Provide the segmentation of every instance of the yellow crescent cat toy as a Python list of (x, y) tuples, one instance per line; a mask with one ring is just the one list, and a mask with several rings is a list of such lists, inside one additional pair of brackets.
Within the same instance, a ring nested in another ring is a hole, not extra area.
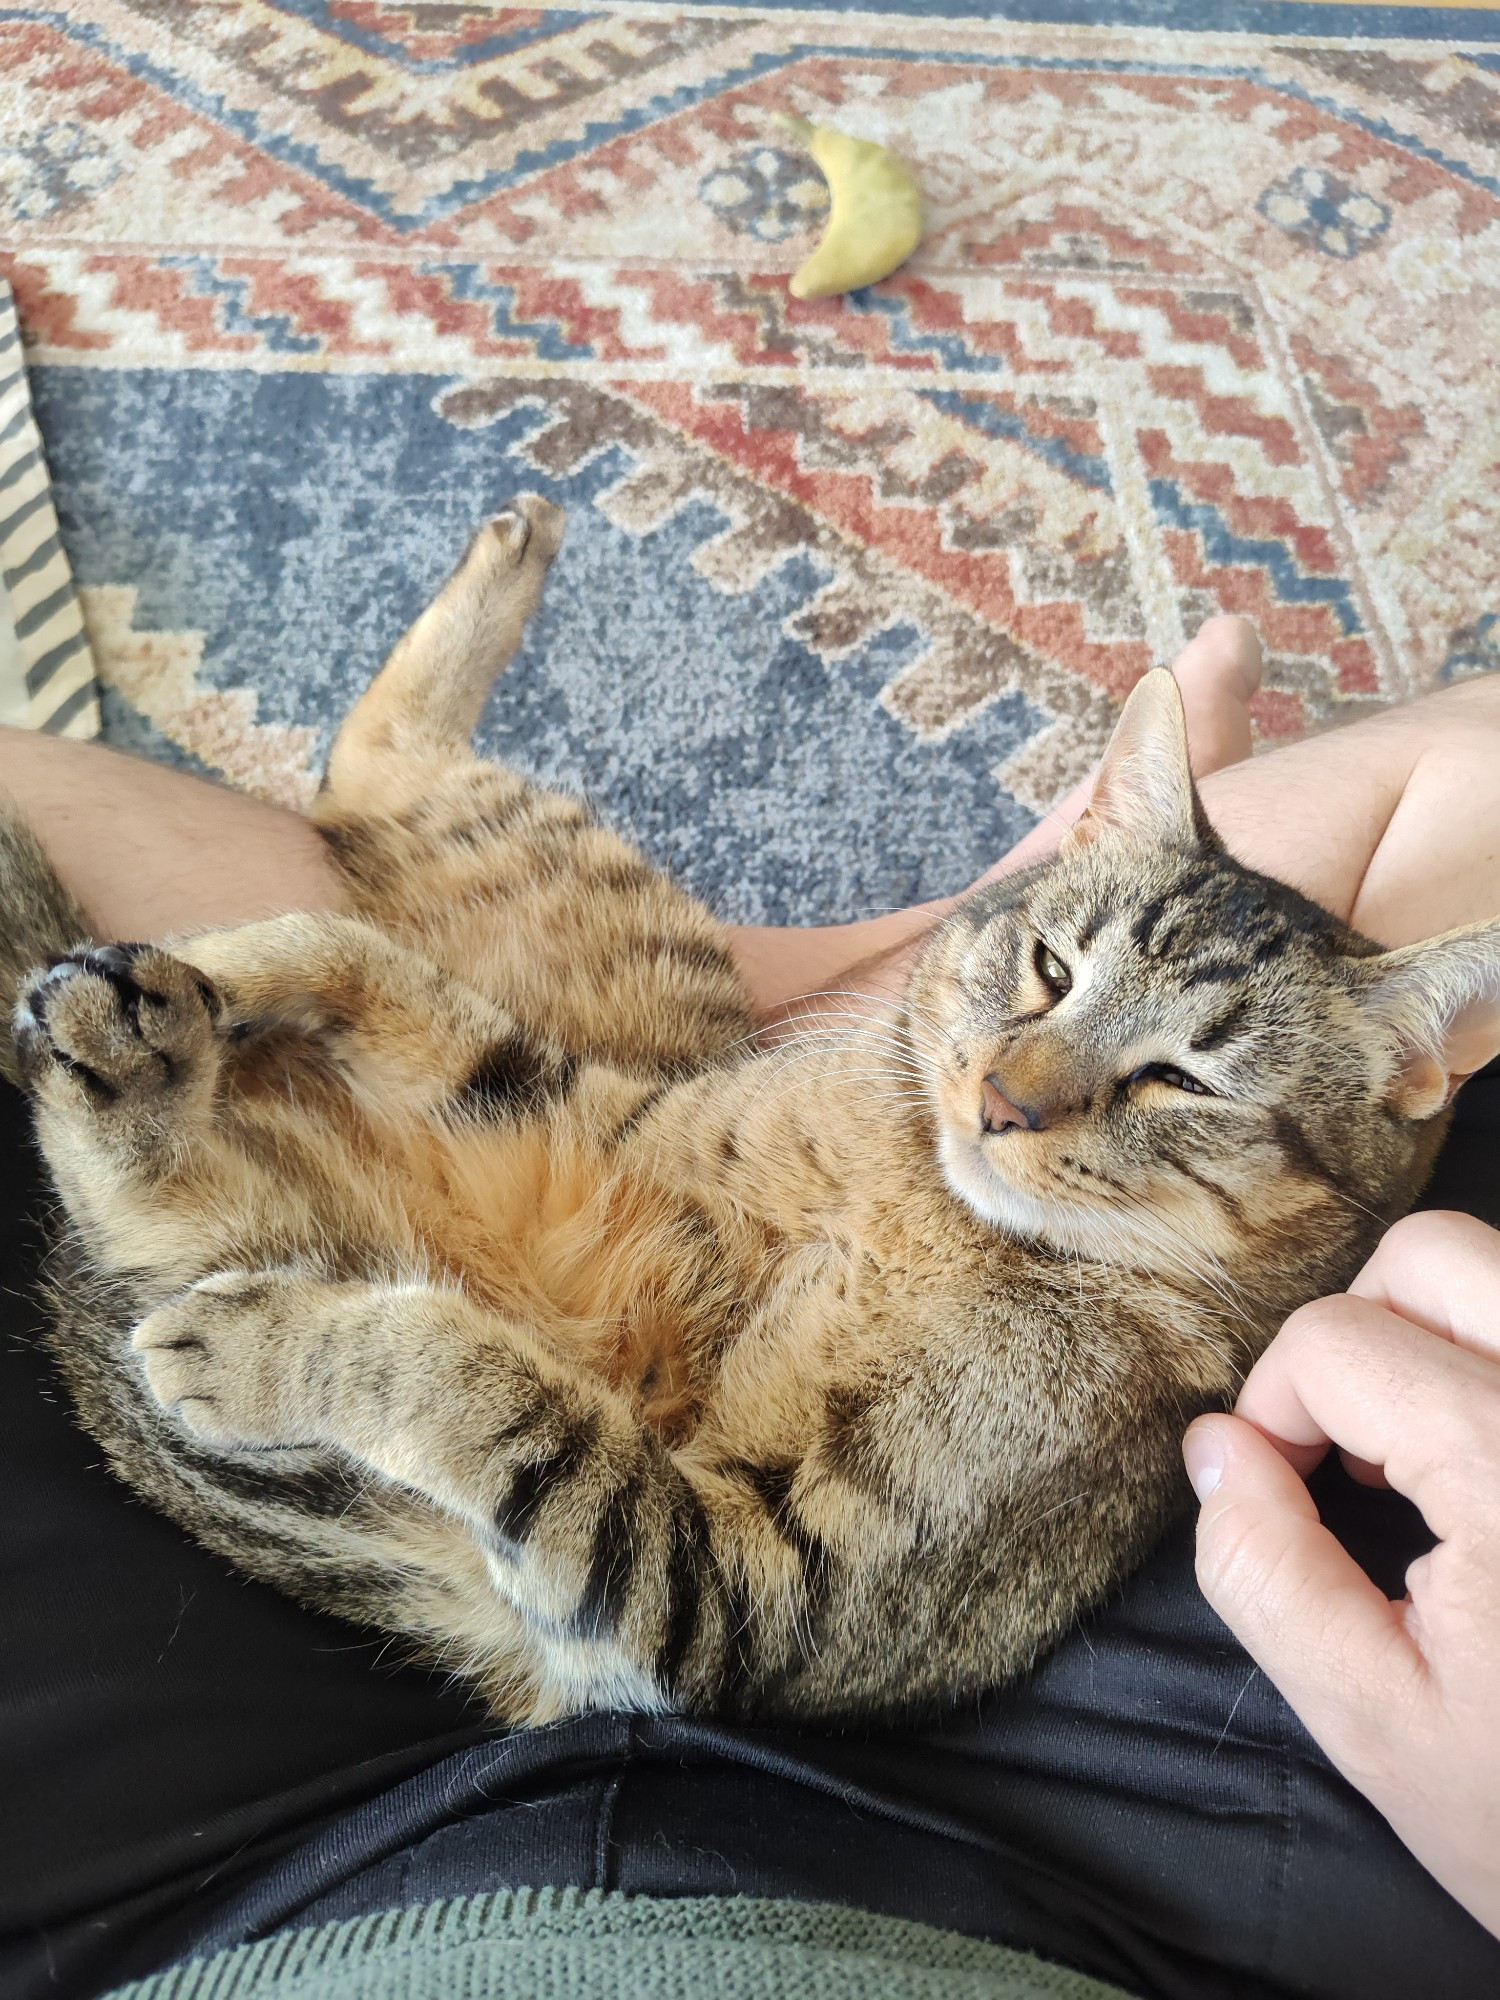
[(790, 291), (797, 299), (814, 299), (843, 293), (884, 279), (906, 259), (919, 241), (923, 222), (918, 186), (906, 164), (886, 147), (780, 112), (777, 118), (809, 153), (827, 180), (833, 204), (822, 240), (790, 280)]

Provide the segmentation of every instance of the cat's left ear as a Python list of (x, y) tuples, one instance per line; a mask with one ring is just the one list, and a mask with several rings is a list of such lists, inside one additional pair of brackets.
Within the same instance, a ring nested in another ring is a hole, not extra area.
[(1190, 768), (1184, 709), (1178, 685), (1169, 671), (1155, 668), (1144, 675), (1129, 695), (1096, 774), (1088, 806), (1059, 843), (1063, 854), (1113, 833), (1173, 846), (1213, 843), (1214, 836), (1200, 803)]
[(1357, 980), (1365, 1007), (1381, 1029), (1390, 1050), (1391, 1076), (1387, 1101), (1397, 1116), (1415, 1120), (1430, 1118), (1445, 1106), (1465, 1079), (1500, 1054), (1500, 919), (1358, 961)]

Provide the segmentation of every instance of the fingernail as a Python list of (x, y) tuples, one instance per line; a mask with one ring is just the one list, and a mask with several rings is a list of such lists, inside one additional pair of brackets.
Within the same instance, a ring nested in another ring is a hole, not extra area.
[(1217, 1489), (1222, 1477), (1223, 1457), (1220, 1443), (1213, 1429), (1195, 1424), (1188, 1429), (1183, 1440), (1183, 1454), (1190, 1482), (1200, 1503), (1204, 1502)]

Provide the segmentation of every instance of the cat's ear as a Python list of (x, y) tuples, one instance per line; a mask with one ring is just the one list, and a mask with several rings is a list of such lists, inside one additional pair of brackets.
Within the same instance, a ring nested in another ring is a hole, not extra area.
[(1213, 841), (1213, 835), (1199, 801), (1190, 768), (1184, 710), (1178, 684), (1165, 668), (1147, 672), (1130, 693), (1096, 774), (1088, 806), (1060, 842), (1064, 854), (1114, 831), (1158, 843), (1178, 845)]
[(1500, 1055), (1500, 919), (1450, 932), (1434, 939), (1357, 961), (1362, 1001), (1387, 1041), (1391, 1066), (1387, 1103), (1398, 1116), (1421, 1121), (1438, 1113), (1467, 1077)]

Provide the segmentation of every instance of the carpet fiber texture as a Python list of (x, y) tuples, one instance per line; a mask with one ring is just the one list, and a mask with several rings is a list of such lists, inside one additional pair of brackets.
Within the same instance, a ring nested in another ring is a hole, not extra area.
[[(846, 8), (627, 1), (541, 9), (349, 0), (76, 0), (0, 8), (0, 267), (15, 288), (36, 412), (102, 686), (106, 734), (293, 804), (308, 797), (331, 726), (487, 510), (521, 487), (562, 500), (572, 520), (543, 613), (485, 719), (486, 746), (582, 791), (729, 917), (775, 921), (856, 915), (960, 887), (1084, 770), (1132, 681), (1220, 607), (1254, 616), (1271, 657), (1258, 728), (1282, 738), (1500, 662), (1500, 14), (1391, 7), (1040, 0), (1002, 12), (920, 0)], [(930, 229), (903, 272), (847, 299), (799, 305), (785, 282), (820, 227), (821, 184), (770, 120), (780, 106), (896, 145), (921, 177)]]

